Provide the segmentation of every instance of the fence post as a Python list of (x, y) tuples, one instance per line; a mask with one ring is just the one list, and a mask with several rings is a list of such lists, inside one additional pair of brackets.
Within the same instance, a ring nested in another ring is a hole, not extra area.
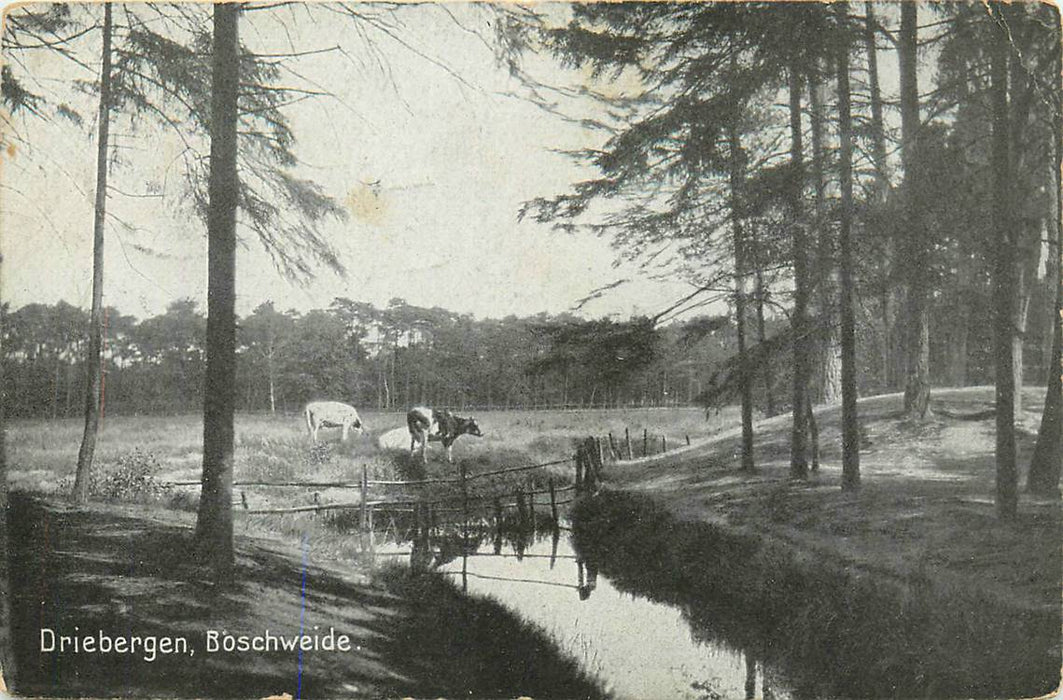
[(523, 531), (528, 518), (524, 490), (519, 488), (516, 493), (518, 516), (520, 524), (520, 530)]
[(584, 485), (587, 491), (592, 492), (595, 490), (595, 481), (594, 462), (595, 456), (594, 441), (594, 437), (587, 437), (583, 443), (584, 465)]
[(629, 460), (633, 459), (632, 447), (631, 442), (629, 428), (625, 426), (625, 444), (626, 448), (627, 458)]
[(535, 508), (535, 496), (534, 489), (529, 489), (528, 496), (528, 505), (530, 517), (531, 529), (533, 535), (536, 530), (537, 520)]
[(375, 556), (374, 529), (374, 509), (370, 506), (368, 509), (368, 518), (369, 526), (368, 530), (369, 552), (370, 563), (373, 563)]
[(602, 479), (602, 467), (603, 465), (601, 455), (601, 451), (596, 449), (597, 450), (592, 450), (591, 458), (592, 468), (594, 472), (594, 477), (595, 491), (600, 487)]
[(495, 516), (496, 520), (493, 547), (495, 556), (501, 554), (503, 539), (503, 532), (502, 507), (500, 499), (496, 497), (494, 501)]
[(649, 445), (648, 436), (648, 428), (644, 428), (643, 445), (643, 456), (649, 456), (649, 452), (648, 449)]
[(549, 480), (549, 490), (551, 513), (554, 525), (553, 526), (555, 531), (558, 529), (559, 523), (557, 507), (554, 480), (552, 476)]
[(611, 457), (612, 461), (617, 461), (619, 458), (619, 450), (613, 435), (610, 431), (608, 435), (609, 440), (611, 453)]
[(662, 453), (667, 452), (667, 445), (666, 436), (662, 434), (661, 439), (661, 448)]
[(689, 435), (686, 435), (686, 445), (689, 446), (690, 446), (691, 443)]
[(360, 536), (363, 554), (366, 550), (366, 534), (370, 525), (368, 509), (368, 469), (367, 465), (363, 464), (360, 488), (361, 496), (360, 513), (361, 517), (360, 530)]
[(460, 463), (460, 474), (462, 498), (463, 529), (467, 529), (468, 519), (468, 499), (467, 484), (466, 480), (467, 476), (467, 465), (463, 459)]
[(583, 489), (583, 447), (581, 443), (577, 448), (575, 459), (575, 483), (577, 496), (581, 494)]

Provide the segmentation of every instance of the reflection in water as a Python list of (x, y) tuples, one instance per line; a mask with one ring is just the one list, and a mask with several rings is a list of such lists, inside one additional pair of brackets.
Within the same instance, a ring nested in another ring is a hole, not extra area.
[(597, 587), (597, 567), (590, 561), (585, 562), (583, 559), (577, 559), (578, 575), (578, 586), (579, 596), (581, 600), (585, 600), (589, 598), (592, 591)]
[[(617, 590), (609, 579), (601, 575), (597, 561), (575, 552), (568, 537), (554, 531), (536, 539), (534, 532), (471, 527), (468, 531), (445, 527), (429, 536), (427, 532), (417, 532), (410, 555), (411, 566), (416, 560), (419, 570), (434, 567), (450, 576), (470, 594), (490, 596), (547, 632), (555, 643), (618, 698), (687, 698), (704, 700), (753, 698), (759, 686), (763, 697), (788, 698), (781, 682), (745, 651), (693, 633), (684, 611)], [(768, 694), (768, 679), (774, 689)]]

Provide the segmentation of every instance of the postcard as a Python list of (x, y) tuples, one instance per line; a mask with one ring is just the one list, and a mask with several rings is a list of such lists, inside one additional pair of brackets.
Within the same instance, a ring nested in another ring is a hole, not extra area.
[(0, 691), (21, 698), (630, 698), (635, 699), (1042, 698), (1059, 692), (1061, 659), (1061, 162), (1063, 130), (1060, 11), (1048, 3), (870, 2), (167, 2), (20, 2), (4, 7), (0, 101), (0, 339), (1, 345)]

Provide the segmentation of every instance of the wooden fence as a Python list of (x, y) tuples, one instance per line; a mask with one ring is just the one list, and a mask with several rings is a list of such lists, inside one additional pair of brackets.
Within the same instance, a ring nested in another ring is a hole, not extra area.
[[(367, 465), (363, 465), (360, 479), (333, 481), (286, 481), (238, 480), (233, 482), (233, 488), (252, 487), (355, 490), (359, 492), (358, 500), (327, 503), (320, 502), (320, 492), (313, 491), (313, 504), (279, 507), (251, 508), (246, 493), (242, 488), (234, 512), (250, 515), (284, 514), (344, 510), (359, 510), (360, 530), (373, 532), (374, 511), (413, 511), (424, 506), (434, 513), (462, 513), (466, 522), (475, 510), (492, 513), (499, 519), (504, 510), (513, 508), (534, 522), (536, 508), (549, 506), (552, 523), (559, 523), (559, 507), (570, 503), (583, 492), (596, 489), (601, 480), (601, 440), (588, 438), (580, 444), (574, 457), (535, 464), (497, 469), (469, 475), (465, 462), (459, 463), (459, 476), (410, 480), (370, 480)], [(469, 483), (477, 480), (564, 465), (576, 464), (575, 484), (557, 485), (553, 477), (549, 477), (547, 488), (531, 489), (520, 488), (506, 493), (469, 494)], [(458, 485), (458, 493), (428, 497), (410, 492), (424, 485)], [(161, 482), (165, 485), (177, 487), (199, 486), (199, 480)], [(576, 491), (575, 496), (567, 497), (570, 491)], [(544, 503), (539, 496), (548, 496)]]
[[(625, 428), (623, 438), (616, 437), (611, 431), (602, 440), (602, 458), (612, 462), (630, 460), (664, 453), (679, 446), (676, 440), (669, 442), (668, 437), (663, 434), (650, 433), (647, 428), (643, 429), (641, 437), (636, 434), (633, 440), (631, 428)], [(683, 435), (685, 445), (691, 444), (689, 435)]]
[[(485, 556), (469, 550), (475, 514), (489, 527), (492, 517), (496, 534), (495, 557), (500, 555), (505, 509), (516, 509), (517, 529), (524, 533), (535, 533), (546, 523), (552, 530), (553, 549), (549, 556), (551, 568), (557, 556), (557, 544), (561, 528), (559, 507), (571, 503), (582, 495), (596, 493), (602, 484), (606, 447), (601, 438), (589, 437), (580, 442), (573, 457), (541, 463), (468, 474), (466, 464), (459, 463), (459, 476), (413, 480), (369, 480), (368, 466), (363, 465), (360, 479), (336, 481), (269, 481), (251, 480), (233, 481), (233, 487), (265, 487), (358, 490), (360, 500), (347, 502), (321, 503), (319, 492), (313, 491), (313, 504), (274, 508), (251, 508), (242, 489), (234, 512), (255, 515), (357, 510), (359, 548), (371, 563), (376, 560), (376, 515), (386, 516), (392, 525), (383, 527), (385, 541), (391, 526), (398, 530), (395, 519), (396, 512), (413, 512), (415, 516), (413, 547), (409, 552), (391, 552), (410, 557), (411, 568), (418, 560), (417, 540), (438, 529), (437, 515), (444, 513), (460, 513), (462, 567), (460, 572), (462, 591), (468, 591), (468, 577), (492, 578), (486, 575), (468, 573), (468, 559), (472, 556)], [(468, 482), (569, 464), (574, 466), (574, 484), (558, 485), (552, 476), (548, 478), (546, 488), (532, 489), (521, 487), (505, 493), (469, 493)], [(578, 580), (575, 585), (551, 583), (578, 591), (580, 598), (585, 599), (595, 587), (596, 571), (588, 563), (586, 581), (584, 577), (584, 561), (578, 563)], [(409, 493), (425, 486), (439, 484), (458, 485), (457, 493), (430, 496)], [(545, 523), (537, 517), (537, 508), (549, 505), (551, 519)], [(163, 482), (171, 486), (198, 486), (200, 481)], [(518, 547), (516, 557), (532, 556)], [(546, 495), (546, 503), (536, 499)]]

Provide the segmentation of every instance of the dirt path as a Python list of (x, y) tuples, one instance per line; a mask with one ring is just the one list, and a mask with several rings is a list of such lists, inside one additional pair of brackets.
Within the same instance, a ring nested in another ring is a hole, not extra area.
[[(821, 558), (903, 580), (926, 576), (944, 588), (955, 585), (971, 587), (1023, 607), (1058, 615), (1060, 595), (1060, 503), (1021, 497), (1019, 519), (1011, 527), (998, 523), (993, 502), (995, 476), (993, 418), (975, 421), (939, 416), (915, 426), (898, 417), (902, 396), (893, 395), (861, 400), (860, 411), (867, 439), (861, 454), (862, 488), (853, 494), (840, 490), (840, 416), (837, 407), (818, 410), (824, 466), (804, 483), (789, 480), (789, 417), (779, 416), (757, 423), (757, 472), (747, 475), (738, 470), (739, 429), (730, 430), (682, 452), (608, 466), (607, 484), (650, 496), (681, 519), (714, 522), (777, 539)], [(937, 390), (934, 401), (954, 413), (972, 414), (992, 405), (992, 389)], [(1019, 437), (1020, 465), (1028, 465), (1043, 395), (1027, 391), (1027, 412)]]

